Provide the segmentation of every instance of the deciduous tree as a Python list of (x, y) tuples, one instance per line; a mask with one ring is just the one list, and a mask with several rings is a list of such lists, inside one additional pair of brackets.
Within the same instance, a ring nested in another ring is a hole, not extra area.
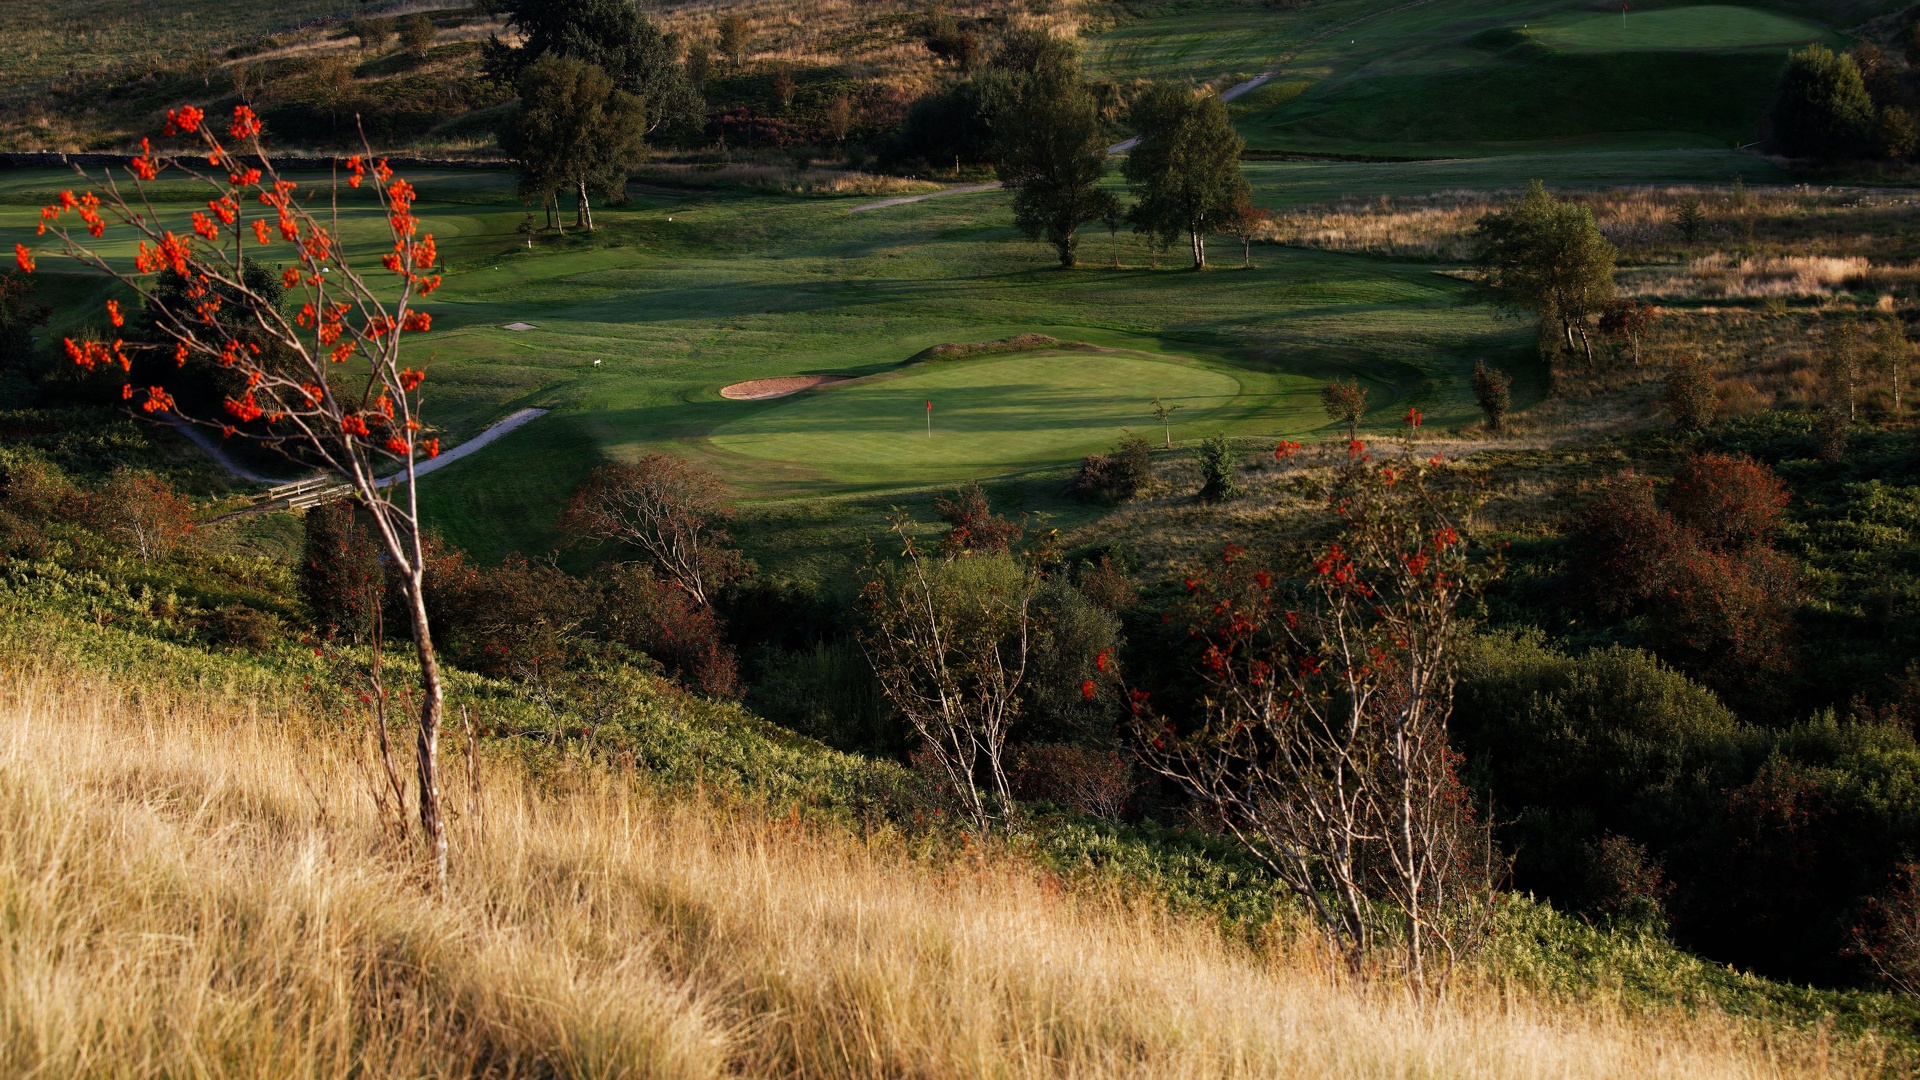
[(1511, 376), (1488, 366), (1482, 361), (1477, 361), (1473, 378), (1473, 390), (1476, 401), (1486, 417), (1489, 430), (1497, 432), (1503, 429), (1505, 417), (1511, 407)]
[(1282, 880), (1356, 972), (1389, 941), (1413, 985), (1425, 988), (1441, 983), (1485, 922), (1497, 870), (1487, 832), (1475, 822), (1448, 735), (1456, 668), (1469, 628), (1459, 603), (1479, 589), (1489, 570), (1468, 558), (1463, 530), (1468, 507), (1429, 480), (1435, 465), (1413, 458), (1409, 452), (1384, 464), (1359, 454), (1343, 469), (1328, 498), (1345, 523), (1339, 539), (1313, 555), (1303, 588), (1292, 588), (1272, 572), (1252, 566), (1236, 546), (1189, 579), (1189, 612), (1206, 690), (1193, 720), (1179, 720), (1136, 691), (1129, 695), (1146, 762), (1197, 798), (1212, 820)]
[[(236, 106), (227, 131), (243, 151), (229, 151), (199, 108), (185, 106), (168, 112), (168, 133), (184, 136), (184, 154), (176, 159), (153, 153), (148, 142), (124, 168), (129, 192), (109, 169), (85, 193), (64, 192), (42, 212), (42, 226), (76, 262), (113, 277), (145, 302), (158, 342), (64, 342), (68, 356), (82, 368), (133, 373), (133, 353), (156, 350), (175, 366), (199, 363), (243, 373), (249, 386), (221, 404), (224, 417), (185, 416), (235, 437), (249, 437), (233, 425), (265, 417), (276, 426), (273, 438), (295, 441), (309, 461), (346, 480), (373, 520), (411, 626), (421, 685), (417, 759), (418, 807), (435, 879), (445, 883), (448, 844), (441, 820), (437, 762), (445, 687), (427, 616), (414, 463), (438, 453), (438, 440), (425, 431), (418, 405), (425, 374), (403, 362), (402, 334), (429, 330), (432, 317), (414, 304), (440, 285), (434, 237), (420, 232), (413, 187), (381, 161), (358, 155), (343, 162), (348, 184), (378, 210), (391, 248), (381, 259), (390, 279), (362, 275), (333, 229), (333, 203), (348, 193), (324, 189), (311, 194), (329, 208), (313, 214), (295, 182), (278, 174), (260, 144), (261, 124), (250, 107)], [(174, 171), (209, 197), (184, 236), (147, 211), (146, 184)], [(241, 251), (278, 242), (290, 245), (282, 280), (301, 307), (291, 313), (247, 285)], [(158, 381), (137, 388), (129, 378), (121, 395), (149, 414), (177, 410), (173, 395)], [(164, 269), (190, 282), (190, 306), (172, 306), (155, 292), (153, 275)], [(132, 263), (88, 244), (112, 227), (131, 233)], [(21, 270), (34, 269), (34, 253), (23, 244), (15, 248)], [(117, 300), (108, 300), (107, 313), (116, 329), (126, 322)], [(278, 357), (269, 363), (255, 336), (268, 342)], [(391, 484), (377, 472), (392, 464), (400, 467)], [(265, 215), (249, 217), (249, 206), (264, 207)]]
[(380, 542), (371, 524), (349, 500), (333, 500), (310, 508), (304, 516), (303, 548), (298, 577), (299, 592), (315, 628), (327, 638), (339, 637), (354, 643), (365, 641), (372, 630), (374, 609), (385, 593), (382, 572), (378, 562)]
[(681, 60), (679, 42), (645, 17), (638, 6), (625, 0), (503, 0), (500, 10), (507, 24), (524, 36), (518, 44), (510, 46), (494, 35), (484, 46), (483, 57), (488, 74), (499, 82), (517, 86), (526, 69), (546, 55), (566, 56), (599, 68), (611, 78), (615, 88), (640, 100), (648, 134), (673, 130), (697, 131), (705, 124), (706, 107), (688, 76), (687, 66)]
[(744, 62), (750, 43), (751, 31), (746, 19), (739, 14), (731, 12), (721, 18), (718, 25), (719, 45), (720, 50), (736, 67)]
[(1032, 568), (1009, 556), (992, 554), (936, 559), (921, 553), (910, 518), (896, 513), (890, 527), (902, 553), (899, 562), (868, 562), (862, 594), (869, 615), (859, 638), (887, 698), (911, 724), (970, 824), (982, 835), (1010, 819), (1013, 808), (1005, 758), (1006, 741), (1020, 715), (1021, 694), (1037, 633), (1033, 607), (1040, 580)]
[(526, 67), (519, 80), (520, 104), (500, 132), (501, 148), (520, 164), (522, 198), (551, 204), (563, 188), (573, 191), (577, 199), (576, 226), (594, 229), (590, 198), (594, 193), (616, 200), (624, 197), (627, 178), (645, 154), (646, 113), (641, 99), (617, 89), (605, 71), (569, 56), (549, 55)]
[[(1877, 321), (1873, 332), (1874, 344), (1880, 364), (1885, 372), (1891, 398), (1891, 410), (1896, 419), (1903, 415), (1903, 394), (1913, 351), (1904, 324), (1896, 315), (1885, 315)], [(0, 328), (4, 328), (4, 315), (0, 315)], [(0, 356), (4, 356), (4, 345), (0, 343)], [(4, 285), (0, 285), (0, 291), (4, 291)], [(4, 306), (4, 300), (0, 300), (0, 306)]]
[(1321, 393), (1321, 402), (1324, 412), (1330, 420), (1347, 425), (1350, 442), (1357, 440), (1357, 427), (1367, 412), (1369, 390), (1358, 382), (1356, 378), (1350, 377), (1345, 380), (1337, 380), (1324, 387)]
[(1604, 309), (1615, 296), (1613, 273), (1616, 251), (1596, 227), (1590, 209), (1559, 202), (1536, 180), (1521, 201), (1509, 209), (1482, 217), (1477, 226), (1475, 263), (1481, 274), (1479, 292), (1497, 307), (1512, 312), (1531, 312), (1544, 321), (1557, 318), (1566, 347), (1572, 349), (1577, 335), (1590, 365), (1593, 357), (1587, 319)]
[(1250, 192), (1237, 200), (1226, 218), (1225, 231), (1243, 243), (1243, 269), (1251, 269), (1251, 243), (1261, 236), (1272, 220), (1272, 212), (1251, 202)]
[(617, 541), (643, 550), (668, 579), (702, 607), (711, 607), (716, 591), (745, 575), (745, 564), (739, 552), (728, 546), (730, 537), (718, 524), (727, 515), (723, 486), (719, 479), (681, 459), (662, 454), (649, 454), (632, 464), (608, 464), (595, 469), (584, 486), (574, 494), (562, 518), (562, 527), (577, 541)]
[(1077, 263), (1078, 230), (1082, 225), (1103, 219), (1117, 209), (1117, 199), (1100, 185), (1109, 167), (1095, 104), (1076, 71), (1049, 71), (1026, 78), (1014, 103), (997, 122), (997, 173), (1004, 185), (1013, 191), (1014, 225), (1030, 238), (1043, 238), (1055, 247), (1062, 267), (1072, 269)]
[(1195, 270), (1206, 268), (1206, 235), (1227, 225), (1237, 204), (1250, 193), (1238, 162), (1245, 143), (1235, 130), (1217, 93), (1196, 94), (1185, 86), (1163, 82), (1149, 89), (1135, 104), (1130, 117), (1139, 139), (1121, 169), (1137, 200), (1130, 214), (1137, 231), (1154, 234), (1169, 245), (1183, 231), (1188, 234)]
[(1772, 109), (1772, 137), (1781, 152), (1787, 156), (1834, 159), (1865, 156), (1870, 153), (1876, 119), (1875, 108), (1854, 58), (1814, 43), (1789, 54), (1788, 65)]

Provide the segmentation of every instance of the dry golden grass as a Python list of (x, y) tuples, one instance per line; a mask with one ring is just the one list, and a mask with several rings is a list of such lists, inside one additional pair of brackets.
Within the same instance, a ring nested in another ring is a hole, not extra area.
[(1200, 927), (1067, 890), (1008, 856), (927, 866), (886, 845), (696, 801), (663, 801), (620, 773), (584, 764), (534, 780), (512, 760), (484, 763), (478, 793), (451, 782), (457, 861), (447, 896), (428, 895), (384, 836), (355, 739), (296, 715), (247, 704), (90, 684), (70, 671), (11, 672), (0, 685), (0, 1075), (43, 1077), (621, 1076), (1103, 1077), (1340, 1076), (1577, 1077), (1848, 1075), (1858, 1065), (1813, 1036), (1778, 1038), (1715, 1016), (1670, 1023), (1539, 1005), (1489, 989), (1422, 1006), (1389, 989), (1340, 986), (1306, 956), (1255, 956)]
[[(1755, 189), (1736, 196), (1730, 189), (1705, 187), (1644, 187), (1561, 194), (1568, 201), (1590, 208), (1602, 233), (1620, 249), (1625, 264), (1645, 266), (1623, 272), (1621, 284), (1627, 294), (1665, 298), (1724, 299), (1827, 296), (1847, 288), (1873, 288), (1910, 293), (1916, 277), (1911, 261), (1920, 256), (1912, 238), (1920, 213), (1911, 192), (1797, 187)], [(1264, 234), (1268, 240), (1288, 245), (1455, 262), (1471, 259), (1475, 226), (1480, 218), (1509, 204), (1511, 193), (1452, 191), (1423, 196), (1340, 201), (1277, 215)], [(1688, 200), (1699, 202), (1703, 216), (1699, 238), (1688, 243), (1677, 225), (1676, 210)]]

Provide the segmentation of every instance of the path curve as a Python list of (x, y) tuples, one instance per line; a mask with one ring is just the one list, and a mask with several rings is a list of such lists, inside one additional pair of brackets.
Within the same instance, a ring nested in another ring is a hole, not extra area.
[[(847, 212), (855, 213), (920, 202), (936, 198), (995, 190), (1003, 187), (999, 181), (978, 184), (957, 186), (930, 193), (888, 199), (853, 207)], [(1231, 101), (1269, 81), (1274, 75), (1268, 71), (1229, 88), (1221, 94), (1222, 101)], [(1129, 152), (1139, 141), (1139, 137), (1135, 136), (1108, 147), (1106, 153), (1111, 156)]]
[[(479, 451), (505, 435), (550, 411), (544, 408), (525, 408), (510, 414), (467, 441), (432, 458), (416, 462), (413, 472), (416, 478), (426, 475)], [(377, 481), (378, 486), (385, 488), (404, 478), (404, 470)]]

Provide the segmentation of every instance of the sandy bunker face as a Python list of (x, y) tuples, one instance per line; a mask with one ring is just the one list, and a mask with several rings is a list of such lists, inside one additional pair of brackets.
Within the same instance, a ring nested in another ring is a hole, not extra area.
[(719, 390), (722, 397), (737, 400), (761, 400), (786, 396), (819, 386), (848, 381), (850, 376), (797, 376), (745, 381), (727, 386)]

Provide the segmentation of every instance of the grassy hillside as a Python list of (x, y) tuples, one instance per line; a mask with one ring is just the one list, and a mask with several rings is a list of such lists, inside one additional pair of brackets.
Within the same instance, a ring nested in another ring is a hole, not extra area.
[[(441, 0), (371, 4), (318, 0), (272, 5), (166, 1), (138, 10), (95, 3), (57, 6), (0, 0), (0, 134), (0, 150), (82, 150), (125, 146), (158, 128), (163, 109), (188, 99), (214, 107), (249, 100), (282, 136), (311, 147), (353, 146), (356, 114), (377, 145), (440, 154), (490, 153), (498, 106), (512, 94), (480, 77), (480, 43), (493, 34), (510, 35), (501, 20), (472, 5)], [(711, 108), (754, 116), (786, 137), (820, 141), (824, 110), (835, 96), (849, 99), (856, 137), (892, 129), (910, 102), (954, 68), (926, 49), (919, 32), (926, 12), (915, 2), (826, 0), (801, 7), (778, 0), (729, 0), (717, 4), (674, 1), (647, 5), (648, 15), (688, 46), (701, 42), (717, 54), (718, 23), (729, 14), (743, 17), (750, 33), (740, 64), (717, 58), (703, 88)], [(1079, 25), (1078, 3), (1031, 0), (961, 0), (943, 5), (950, 16), (988, 38), (1011, 26), (1050, 26), (1072, 34)], [(401, 16), (428, 12), (436, 31), (426, 52), (411, 55), (393, 41), (370, 47), (347, 24), (355, 16)], [(780, 102), (774, 91), (775, 72), (792, 74), (796, 90), (792, 103)]]
[[(682, 1077), (788, 1074), (867, 1076), (1312, 1076), (1426, 1072), (1488, 1076), (1844, 1076), (1870, 1071), (1884, 1049), (1781, 1020), (1778, 992), (1768, 1021), (1739, 1018), (1696, 996), (1703, 987), (1752, 983), (1695, 970), (1654, 942), (1613, 941), (1519, 909), (1508, 962), (1541, 992), (1467, 980), (1443, 1002), (1425, 1004), (1331, 980), (1313, 951), (1282, 936), (1255, 949), (1134, 889), (1115, 893), (1067, 863), (1060, 878), (1011, 849), (929, 845), (872, 818), (859, 836), (837, 823), (830, 788), (812, 788), (805, 815), (776, 780), (766, 740), (687, 698), (644, 734), (639, 771), (610, 726), (599, 743), (484, 738), (473, 758), (448, 757), (454, 865), (448, 893), (435, 897), (414, 877), (396, 821), (369, 798), (366, 722), (327, 703), (326, 678), (295, 681), (295, 651), (262, 664), (66, 619), (14, 584), (0, 615), (0, 895), (10, 947), (0, 959), (0, 1070), (81, 1077), (125, 1075), (126, 1067), (228, 1076), (541, 1074)], [(455, 699), (494, 734), (531, 718), (512, 699), (463, 679)], [(749, 772), (728, 785), (711, 737), (698, 755), (673, 749), (687, 735), (732, 727)], [(779, 771), (806, 773), (831, 755), (796, 744)], [(1650, 988), (1693, 1002), (1684, 1012), (1644, 1007)]]

